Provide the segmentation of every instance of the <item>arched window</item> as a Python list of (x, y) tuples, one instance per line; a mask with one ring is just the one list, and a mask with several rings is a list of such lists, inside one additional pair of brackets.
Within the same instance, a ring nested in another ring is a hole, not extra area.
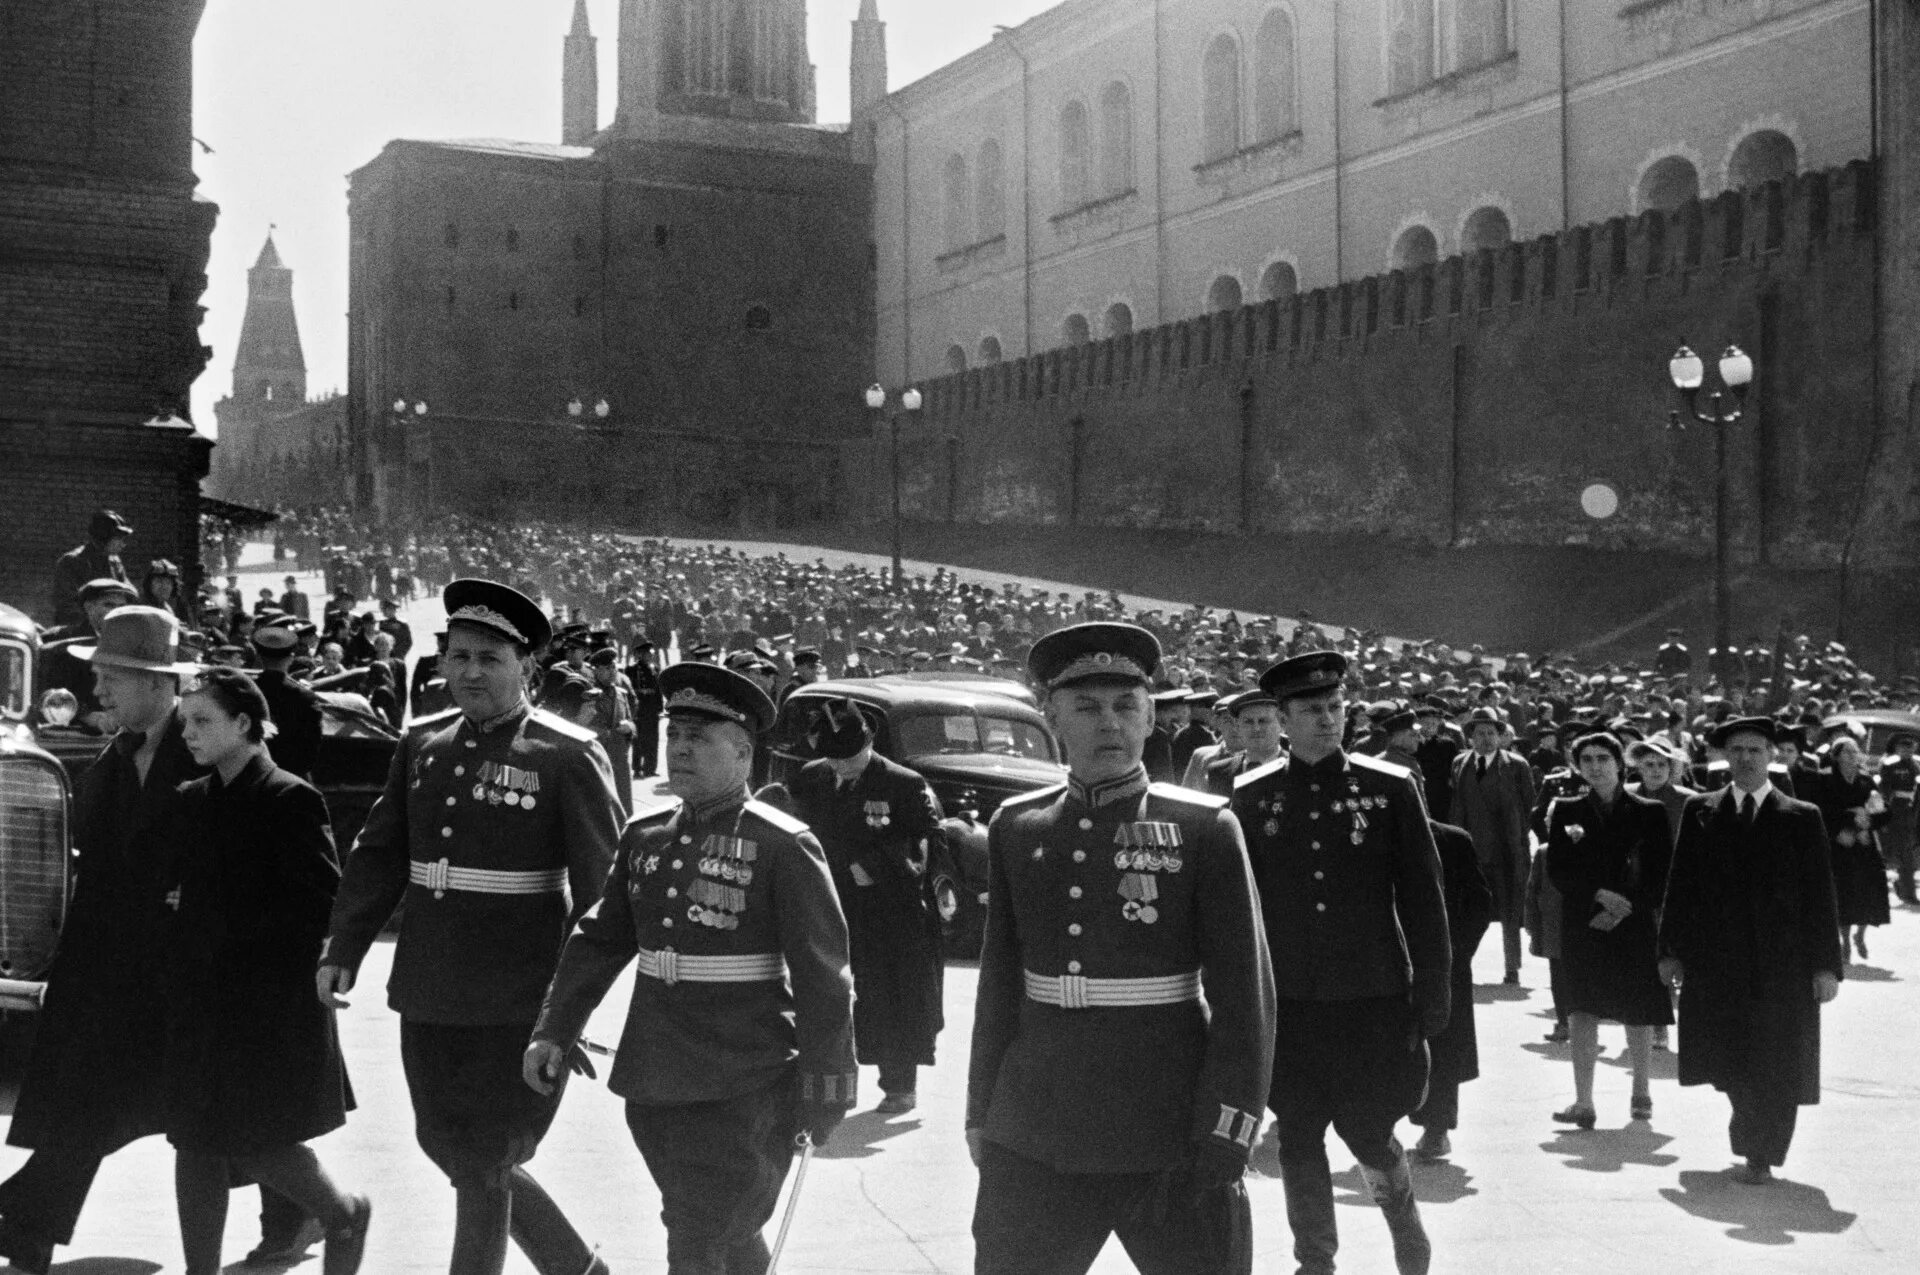
[(1005, 232), (1004, 165), (1002, 152), (996, 140), (987, 140), (979, 150), (976, 192), (977, 239), (984, 242), (1002, 236)]
[(946, 366), (949, 373), (956, 375), (964, 373), (967, 369), (968, 361), (966, 352), (960, 344), (955, 343), (949, 346), (946, 355)]
[(1284, 261), (1277, 261), (1268, 266), (1261, 276), (1261, 299), (1272, 301), (1290, 299), (1298, 292), (1297, 274), (1293, 265)]
[(1077, 99), (1067, 102), (1061, 112), (1059, 126), (1059, 172), (1061, 208), (1069, 210), (1088, 202), (1090, 164), (1090, 139), (1088, 113), (1084, 103)]
[(970, 196), (968, 166), (964, 156), (956, 153), (947, 159), (944, 170), (945, 232), (947, 251), (957, 251), (968, 246), (971, 241)]
[(1730, 188), (1740, 188), (1760, 185), (1795, 175), (1798, 170), (1797, 148), (1791, 138), (1776, 130), (1761, 130), (1748, 135), (1737, 146), (1729, 162), (1727, 183)]
[(1116, 81), (1107, 86), (1101, 97), (1101, 127), (1100, 146), (1102, 189), (1107, 196), (1121, 194), (1133, 188), (1133, 123), (1131, 93), (1126, 83)]
[(1255, 50), (1255, 140), (1259, 142), (1273, 141), (1297, 130), (1295, 76), (1295, 30), (1291, 15), (1276, 8), (1265, 17), (1257, 35)]
[(1438, 259), (1438, 241), (1433, 231), (1426, 226), (1416, 224), (1403, 231), (1396, 240), (1393, 250), (1391, 268), (1398, 270), (1409, 270), (1436, 263)]
[(1636, 194), (1637, 212), (1652, 209), (1670, 213), (1700, 195), (1699, 175), (1693, 163), (1683, 156), (1671, 155), (1658, 160), (1643, 173)]
[(1001, 342), (996, 336), (988, 335), (981, 339), (978, 346), (978, 362), (983, 366), (991, 366), (999, 364), (1003, 357)]
[(682, 9), (685, 23), (683, 82), (685, 92), (696, 95), (722, 95), (728, 93), (730, 85), (731, 21), (733, 6), (729, 4), (685, 4)]
[(1091, 339), (1091, 333), (1089, 321), (1083, 314), (1075, 313), (1068, 316), (1064, 322), (1062, 332), (1064, 344), (1068, 346), (1080, 346), (1088, 344)]
[(1128, 336), (1132, 334), (1134, 329), (1134, 317), (1130, 307), (1123, 302), (1115, 302), (1106, 310), (1105, 323), (1106, 336), (1110, 338)]
[(1477, 209), (1467, 218), (1462, 231), (1461, 252), (1469, 254), (1484, 250), (1504, 248), (1512, 242), (1513, 236), (1509, 219), (1502, 209), (1489, 205)]
[(1390, 0), (1388, 47), (1388, 75), (1387, 94), (1391, 96), (1413, 91), (1430, 82), (1436, 74), (1436, 56), (1434, 0)]
[(1221, 275), (1214, 280), (1208, 292), (1208, 312), (1215, 313), (1238, 310), (1242, 306), (1243, 296), (1241, 285), (1238, 279), (1231, 275)]
[(1208, 47), (1203, 64), (1203, 94), (1202, 113), (1204, 160), (1210, 162), (1231, 156), (1240, 148), (1241, 124), (1240, 50), (1237, 41), (1230, 35), (1222, 34)]

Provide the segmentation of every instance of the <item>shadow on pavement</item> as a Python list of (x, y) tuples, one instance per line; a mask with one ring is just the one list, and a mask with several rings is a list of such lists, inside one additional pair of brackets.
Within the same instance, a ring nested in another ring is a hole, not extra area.
[(1874, 983), (1887, 982), (1901, 982), (1901, 978), (1888, 969), (1869, 965), (1853, 963), (1848, 965), (1846, 971), (1846, 981)]
[(917, 1115), (894, 1117), (882, 1115), (873, 1109), (848, 1116), (834, 1131), (831, 1141), (816, 1153), (820, 1159), (834, 1160), (867, 1158), (878, 1153), (882, 1143), (921, 1129), (922, 1121)]
[(1517, 1002), (1529, 1000), (1532, 996), (1532, 989), (1522, 986), (1500, 984), (1474, 985), (1474, 1004), (1485, 1005), (1504, 1002)]
[(152, 1275), (162, 1269), (161, 1265), (148, 1260), (119, 1257), (90, 1257), (57, 1263), (51, 1267), (52, 1275)]
[[(1420, 1204), (1442, 1205), (1455, 1203), (1480, 1192), (1472, 1184), (1472, 1174), (1449, 1161), (1429, 1162), (1416, 1162), (1412, 1166), (1415, 1198)], [(1332, 1177), (1337, 1204), (1372, 1207), (1374, 1203), (1357, 1164)]]
[(1858, 1215), (1833, 1209), (1825, 1190), (1784, 1179), (1763, 1187), (1739, 1184), (1721, 1172), (1687, 1171), (1679, 1175), (1679, 1188), (1662, 1188), (1660, 1195), (1690, 1214), (1707, 1221), (1728, 1225), (1727, 1237), (1754, 1244), (1785, 1245), (1795, 1243), (1795, 1233), (1833, 1235), (1849, 1229)]
[(1673, 1140), (1670, 1136), (1658, 1133), (1644, 1122), (1635, 1122), (1618, 1129), (1572, 1130), (1558, 1133), (1554, 1139), (1541, 1145), (1542, 1151), (1566, 1157), (1565, 1167), (1588, 1172), (1618, 1173), (1628, 1164), (1663, 1167), (1677, 1163), (1678, 1156), (1662, 1153), (1660, 1149)]

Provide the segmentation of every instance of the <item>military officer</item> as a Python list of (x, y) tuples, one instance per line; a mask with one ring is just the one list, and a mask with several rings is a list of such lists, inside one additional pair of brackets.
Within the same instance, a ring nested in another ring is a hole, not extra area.
[(1377, 732), (1385, 745), (1379, 755), (1380, 759), (1400, 767), (1408, 772), (1424, 802), (1426, 797), (1424, 779), (1417, 756), (1419, 744), (1417, 713), (1411, 709), (1398, 709), (1379, 720)]
[(1272, 976), (1244, 844), (1223, 799), (1148, 780), (1141, 755), (1154, 723), (1148, 692), (1162, 656), (1152, 633), (1130, 624), (1090, 623), (1057, 630), (1033, 644), (1028, 668), (1071, 763), (1068, 783), (1006, 801), (989, 827), (989, 899), (968, 1086), (967, 1139), (981, 1177), (973, 1223), (979, 1275), (1075, 1275), (1088, 1269), (1110, 1234), (1116, 1233), (1143, 1274), (1248, 1271), (1251, 1266), (1250, 1222), (1242, 1176), (1269, 1078), (1273, 1021)]
[(1689, 674), (1692, 669), (1693, 659), (1690, 649), (1682, 642), (1683, 630), (1677, 627), (1666, 630), (1666, 641), (1656, 650), (1655, 671), (1661, 677), (1671, 679)]
[(771, 1260), (760, 1231), (771, 1216), (794, 1153), (796, 1129), (823, 1145), (854, 1099), (856, 1089), (847, 931), (820, 845), (802, 823), (747, 795), (755, 735), (771, 726), (776, 710), (766, 695), (744, 676), (711, 664), (686, 662), (660, 674), (668, 715), (668, 785), (680, 803), (630, 822), (604, 892), (570, 937), (523, 1061), (523, 1079), (539, 1093), (551, 1091), (588, 1017), (624, 967), (637, 959), (639, 970), (609, 1087), (626, 1100), (628, 1127), (661, 1192), (670, 1275), (762, 1275)]
[(1164, 685), (1151, 696), (1155, 720), (1143, 751), (1144, 763), (1153, 782), (1173, 782), (1181, 773), (1174, 768), (1174, 741), (1187, 724), (1189, 710), (1186, 689)]
[(941, 922), (931, 894), (930, 869), (943, 815), (931, 788), (918, 774), (874, 752), (872, 725), (851, 700), (837, 699), (823, 705), (807, 734), (816, 759), (802, 767), (790, 787), (795, 812), (821, 840), (847, 920), (854, 987), (858, 1061), (878, 1067), (882, 1114), (905, 1114), (917, 1106), (917, 1068), (934, 1064), (936, 1039), (943, 1026), (944, 965)]
[(1216, 761), (1209, 766), (1206, 775), (1207, 791), (1219, 797), (1231, 798), (1235, 779), (1242, 774), (1270, 763), (1278, 756), (1284, 741), (1277, 702), (1257, 687), (1232, 698), (1236, 735), (1242, 746), (1239, 752)]
[(604, 1271), (550, 1197), (524, 1168), (555, 1115), (560, 1094), (536, 1095), (520, 1082), (520, 1061), (573, 916), (598, 898), (619, 839), (620, 817), (609, 764), (592, 731), (530, 707), (525, 690), (533, 655), (549, 641), (549, 623), (535, 603), (506, 585), (465, 578), (447, 585), (448, 650), (442, 664), (457, 709), (418, 724), (397, 748), (386, 784), (348, 858), (316, 980), (324, 1003), (342, 1006), (364, 955), (397, 904), (405, 902), (389, 986), (389, 1004), (401, 1017), (401, 1051), (421, 1146), (450, 1179), (458, 1197), (451, 1275), (500, 1275), (509, 1233), (543, 1275)]
[(290, 678), (289, 670), (299, 645), (295, 631), (284, 622), (257, 627), (250, 640), (262, 668), (256, 681), (267, 702), (276, 731), (266, 743), (275, 764), (303, 779), (311, 780), (323, 733), (322, 715), (314, 691)]
[(1275, 1113), (1286, 1205), (1300, 1271), (1312, 1275), (1333, 1271), (1338, 1238), (1325, 1135), (1330, 1124), (1359, 1161), (1370, 1192), (1386, 1217), (1402, 1275), (1426, 1272), (1432, 1253), (1416, 1205), (1407, 1154), (1392, 1130), (1421, 1103), (1428, 1077), (1428, 1039), (1446, 1028), (1450, 1009), (1450, 948), (1439, 855), (1413, 775), (1400, 765), (1344, 752), (1346, 658), (1337, 651), (1318, 651), (1284, 659), (1264, 672), (1260, 685), (1281, 707), (1289, 754), (1236, 780), (1232, 809), (1246, 831), (1271, 949), (1279, 1004), (1270, 1105)]
[(1887, 855), (1894, 869), (1894, 889), (1901, 901), (1909, 905), (1915, 904), (1916, 790), (1920, 788), (1920, 764), (1915, 754), (1920, 742), (1913, 734), (1902, 732), (1893, 735), (1889, 742), (1890, 755), (1884, 757), (1878, 776), (1881, 789), (1890, 808), (1891, 816), (1883, 837)]

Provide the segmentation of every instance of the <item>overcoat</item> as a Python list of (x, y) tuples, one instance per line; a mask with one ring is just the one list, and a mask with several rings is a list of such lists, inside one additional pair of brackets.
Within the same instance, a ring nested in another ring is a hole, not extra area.
[(178, 808), (177, 907), (169, 929), (168, 960), (171, 988), (166, 1057), (168, 1139), (184, 1149), (234, 1156), (302, 1143), (342, 1126), (351, 1102), (333, 1014), (313, 994), (313, 975), (340, 875), (325, 799), (311, 785), (265, 758), (255, 758), (228, 784), (215, 774), (183, 784)]
[(797, 817), (810, 828), (824, 850), (846, 918), (855, 995), (855, 1041), (860, 1063), (935, 1063), (935, 1041), (943, 1026), (944, 962), (940, 919), (930, 892), (929, 864), (942, 817), (937, 799), (921, 776), (875, 753), (864, 770), (843, 788), (824, 759), (806, 764), (795, 777), (791, 792)]
[[(1566, 1010), (1635, 1025), (1665, 1025), (1672, 1021), (1671, 997), (1658, 975), (1656, 914), (1664, 895), (1672, 842), (1664, 805), (1621, 789), (1607, 808), (1591, 793), (1555, 801), (1548, 813), (1546, 860), (1549, 877), (1561, 896), (1562, 975)], [(1595, 895), (1602, 889), (1623, 895), (1633, 907), (1629, 916), (1607, 931), (1590, 924), (1601, 910)]]
[(74, 809), (78, 880), (48, 984), (37, 1038), (9, 1127), (8, 1142), (23, 1147), (57, 1146), (104, 1155), (140, 1137), (162, 1132), (164, 1100), (159, 1058), (165, 1039), (164, 899), (171, 879), (173, 811), (181, 784), (204, 773), (187, 752), (177, 714), (168, 719), (143, 783), (133, 760), (142, 738), (122, 730), (78, 782)]
[(1836, 770), (1821, 772), (1807, 796), (1821, 811), (1832, 855), (1839, 920), (1842, 925), (1886, 925), (1890, 918), (1886, 869), (1879, 847), (1878, 829), (1890, 821), (1890, 808), (1867, 818), (1868, 828), (1859, 828), (1855, 812), (1863, 810), (1877, 789), (1873, 777), (1862, 771), (1850, 782)]
[(1756, 1076), (1777, 1076), (1793, 1086), (1802, 1106), (1819, 1102), (1820, 1031), (1811, 978), (1818, 971), (1843, 976), (1838, 919), (1828, 845), (1818, 808), (1770, 791), (1751, 827), (1741, 822), (1732, 787), (1690, 799), (1684, 811), (1661, 918), (1659, 952), (1683, 962), (1679, 1039), (1679, 1080), (1682, 1085), (1710, 1084), (1722, 1090)]
[(1472, 839), (1463, 829), (1433, 821), (1432, 827), (1442, 866), (1444, 894), (1452, 962), (1450, 967), (1451, 1013), (1446, 1029), (1427, 1040), (1431, 1056), (1430, 1078), (1433, 1083), (1464, 1083), (1479, 1077), (1472, 962), (1480, 942), (1493, 919), (1493, 896), (1479, 867)]
[(1495, 896), (1498, 920), (1511, 927), (1521, 924), (1530, 851), (1529, 820), (1535, 797), (1532, 770), (1518, 755), (1501, 749), (1491, 757), (1485, 777), (1480, 776), (1476, 755), (1470, 749), (1456, 757), (1453, 763), (1451, 813), (1447, 821), (1468, 831), (1474, 840), (1481, 865)]

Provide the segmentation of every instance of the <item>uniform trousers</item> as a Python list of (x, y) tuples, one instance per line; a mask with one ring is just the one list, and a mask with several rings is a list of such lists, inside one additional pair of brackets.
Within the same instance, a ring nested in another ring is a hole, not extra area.
[(24, 1165), (0, 1186), (0, 1218), (4, 1218), (9, 1227), (47, 1243), (69, 1244), (79, 1216), (104, 1157), (94, 1151), (55, 1146), (34, 1149)]
[(533, 1024), (479, 1025), (428, 1024), (402, 1019), (402, 1061), (415, 1114), (417, 1142), (457, 1189), (457, 1221), (450, 1275), (499, 1275), (509, 1237), (521, 1248), (540, 1275), (579, 1275), (591, 1261), (591, 1251), (549, 1196), (524, 1169), (554, 1119), (565, 1084), (565, 1069), (548, 1097), (534, 1092), (521, 1077), (521, 1062)]
[(1736, 1156), (1773, 1167), (1784, 1164), (1797, 1124), (1798, 1099), (1792, 1088), (1767, 1079), (1737, 1081), (1726, 1088), (1732, 1109), (1729, 1127), (1731, 1149)]
[(796, 1079), (791, 1074), (755, 1092), (722, 1100), (681, 1104), (627, 1103), (626, 1124), (662, 1197), (662, 1220), (668, 1233), (668, 1275), (764, 1275), (771, 1257), (761, 1231), (773, 1214), (794, 1154), (797, 1130)]
[(989, 1140), (983, 1146), (973, 1230), (976, 1246), (975, 1275), (1085, 1275), (1111, 1235), (1117, 1235), (1140, 1275), (1247, 1275), (1251, 1270), (1251, 1215), (1245, 1189), (1238, 1186), (1197, 1195), (1183, 1185), (1165, 1191), (1167, 1174), (1152, 1172), (1116, 1173), (1065, 1173)]

